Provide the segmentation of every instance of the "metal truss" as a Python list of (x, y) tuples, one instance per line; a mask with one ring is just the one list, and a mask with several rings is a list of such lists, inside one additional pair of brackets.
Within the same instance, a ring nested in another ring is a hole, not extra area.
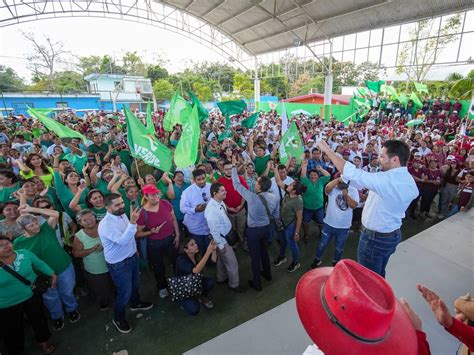
[(3, 0), (0, 4), (0, 27), (10, 26), (33, 21), (48, 19), (77, 17), (106, 18), (135, 22), (149, 25), (171, 31), (191, 39), (207, 47), (244, 70), (254, 69), (252, 63), (248, 59), (253, 56), (236, 42), (211, 25), (185, 13), (161, 3), (151, 0)]

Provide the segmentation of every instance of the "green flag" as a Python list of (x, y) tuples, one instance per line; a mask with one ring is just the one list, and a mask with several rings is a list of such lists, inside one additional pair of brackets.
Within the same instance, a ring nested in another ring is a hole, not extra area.
[(255, 112), (250, 116), (243, 120), (240, 125), (243, 127), (250, 129), (254, 127), (259, 117), (259, 112)]
[(68, 127), (49, 117), (44, 113), (32, 108), (28, 108), (27, 112), (33, 117), (39, 121), (49, 130), (54, 132), (58, 137), (63, 138), (76, 138), (80, 139), (84, 142), (86, 142), (86, 137), (77, 131), (73, 130), (74, 129)]
[(398, 95), (398, 100), (400, 103), (401, 104), (406, 108), (408, 103), (409, 98), (403, 93), (402, 93)]
[(421, 93), (423, 92), (428, 93), (428, 90), (427, 85), (420, 83), (418, 83), (414, 82), (414, 85), (417, 92)]
[(367, 99), (361, 99), (358, 98), (354, 99), (354, 101), (355, 102), (357, 106), (361, 106), (366, 107), (370, 109), (371, 108), (370, 104)]
[(366, 80), (365, 83), (368, 89), (373, 92), (376, 93), (380, 92), (381, 91), (381, 87), (385, 82), (382, 80), (376, 81), (372, 81)]
[(381, 91), (383, 91), (386, 95), (387, 93), (395, 99), (399, 98), (398, 97), (396, 89), (392, 86), (383, 84), (382, 86), (381, 84)]
[(228, 129), (229, 128), (231, 124), (230, 120), (230, 116), (236, 114), (241, 114), (245, 109), (247, 105), (245, 101), (243, 100), (236, 100), (232, 101), (218, 102), (217, 105), (220, 110), (225, 117), (226, 119), (226, 129)]
[(361, 87), (357, 87), (356, 89), (360, 96), (364, 97), (367, 96), (371, 96), (370, 92), (365, 88)]
[(151, 104), (149, 100), (147, 105), (146, 120), (146, 127), (150, 135), (154, 136), (156, 135), (155, 126), (152, 117), (152, 115)]
[(186, 122), (191, 111), (191, 107), (187, 101), (180, 95), (178, 91), (176, 91), (172, 99), (170, 104), (170, 108), (164, 117), (163, 122), (163, 126), (164, 130), (169, 131), (173, 130), (174, 125), (179, 124), (183, 124)]
[(191, 113), (189, 116), (188, 120), (184, 123), (182, 133), (175, 150), (174, 159), (175, 165), (179, 168), (189, 167), (190, 165), (195, 164), (198, 156), (199, 141), (200, 133), (200, 127), (199, 123), (198, 108), (196, 104), (192, 109)]
[(130, 108), (124, 108), (128, 132), (127, 139), (131, 155), (144, 161), (148, 165), (152, 166), (166, 172), (170, 171), (172, 163), (172, 155), (171, 150), (156, 139), (156, 137), (151, 135), (147, 129), (129, 109)]
[(198, 108), (198, 111), (199, 123), (201, 123), (209, 118), (209, 113), (195, 94), (188, 90), (188, 94), (191, 99), (191, 106), (195, 106), (195, 104)]
[(282, 137), (280, 143), (279, 152), (280, 160), (282, 164), (286, 164), (286, 163), (290, 157), (295, 157), (299, 162), (304, 152), (304, 148), (296, 123), (293, 121), (289, 128)]
[(418, 97), (415, 92), (412, 92), (410, 98), (410, 100), (412, 100), (415, 106), (422, 107), (423, 105), (419, 98)]

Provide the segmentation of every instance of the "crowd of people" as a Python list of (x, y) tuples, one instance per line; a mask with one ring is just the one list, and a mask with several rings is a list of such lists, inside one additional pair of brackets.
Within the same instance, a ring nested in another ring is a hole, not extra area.
[[(230, 133), (226, 128), (225, 118), (215, 111), (202, 123), (198, 159), (193, 166), (161, 171), (132, 156), (127, 143), (127, 129), (122, 113), (88, 113), (81, 118), (72, 113), (61, 113), (54, 116), (57, 121), (85, 135), (86, 141), (75, 138), (60, 138), (32, 118), (21, 115), (11, 115), (0, 121), (0, 200), (1, 204), (0, 237), (0, 297), (1, 333), (9, 355), (23, 352), (25, 314), (44, 353), (53, 352), (47, 318), (55, 332), (64, 328), (65, 315), (73, 324), (81, 319), (76, 295), (89, 291), (96, 296), (99, 310), (113, 306), (113, 324), (121, 334), (132, 331), (125, 312), (149, 310), (154, 304), (140, 298), (140, 269), (150, 269), (156, 282), (157, 296), (162, 299), (172, 296), (180, 308), (189, 315), (197, 315), (202, 307), (213, 308), (210, 292), (216, 284), (226, 284), (231, 292), (262, 292), (262, 278), (268, 281), (285, 265), (287, 273), (293, 273), (301, 267), (300, 248), (311, 240), (318, 240), (311, 267), (317, 268), (324, 264), (326, 249), (334, 238), (335, 249), (330, 261), (333, 267), (344, 257), (344, 248), (351, 229), (359, 234), (358, 263), (384, 277), (388, 261), (402, 238), (400, 230), (403, 219), (442, 219), (470, 208), (473, 204), (472, 191), (474, 184), (474, 151), (471, 147), (471, 120), (459, 117), (460, 102), (428, 100), (420, 111), (381, 104), (381, 100), (374, 100), (372, 110), (357, 123), (300, 115), (289, 119), (296, 122), (304, 145), (304, 155), (290, 157), (284, 165), (279, 159), (282, 119), (274, 110), (261, 114), (254, 128), (248, 129), (240, 125), (246, 114), (232, 116)], [(171, 133), (163, 130), (163, 111), (153, 115), (157, 138), (174, 151), (183, 128), (175, 124)], [(175, 280), (196, 280), (195, 275), (202, 275), (207, 265), (208, 269), (199, 281), (200, 290), (181, 298), (171, 291)], [(236, 247), (248, 251), (253, 275), (240, 275)], [(41, 293), (33, 269), (50, 283)], [(273, 242), (279, 249), (278, 257), (271, 261), (268, 249)], [(423, 120), (419, 126), (406, 127), (411, 119)], [(242, 276), (249, 276), (248, 282), (242, 283)]]

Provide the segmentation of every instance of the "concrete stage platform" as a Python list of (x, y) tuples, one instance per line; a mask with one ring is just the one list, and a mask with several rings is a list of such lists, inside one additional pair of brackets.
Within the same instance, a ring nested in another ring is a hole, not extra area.
[[(435, 320), (428, 306), (416, 290), (416, 283), (422, 283), (436, 291), (446, 302), (453, 313), (453, 301), (459, 296), (468, 292), (474, 293), (474, 209), (466, 213), (460, 213), (428, 229), (401, 243), (390, 260), (387, 270), (387, 278), (397, 296), (406, 298), (423, 320), (423, 329), (427, 334), (433, 355), (455, 354), (460, 343), (445, 331)], [(294, 299), (293, 299), (185, 353), (187, 355), (205, 355), (214, 354), (229, 355), (246, 354), (257, 355), (302, 354), (308, 345), (313, 343), (306, 334), (299, 320)]]

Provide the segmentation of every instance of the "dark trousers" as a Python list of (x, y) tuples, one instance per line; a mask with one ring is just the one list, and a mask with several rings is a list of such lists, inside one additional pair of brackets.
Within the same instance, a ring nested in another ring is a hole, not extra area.
[(431, 205), (434, 199), (438, 192), (436, 189), (423, 188), (421, 194), (420, 213), (424, 212), (429, 213), (431, 208)]
[(411, 217), (414, 217), (415, 215), (416, 210), (418, 206), (418, 203), (421, 197), (421, 191), (419, 188), (419, 195), (411, 202), (409, 206), (408, 211)]
[(108, 272), (100, 274), (92, 274), (85, 271), (85, 277), (88, 285), (90, 289), (95, 295), (102, 306), (108, 305), (112, 303), (113, 299), (113, 291), (114, 287), (109, 273)]
[(12, 355), (21, 354), (24, 350), (24, 314), (25, 314), (33, 329), (37, 343), (42, 343), (48, 340), (51, 336), (46, 317), (43, 310), (43, 305), (41, 296), (34, 295), (29, 299), (17, 305), (2, 309), (0, 309), (0, 333), (4, 338), (7, 354)]
[(167, 286), (166, 275), (165, 260), (165, 256), (169, 257), (172, 265), (174, 266), (176, 261), (177, 256), (177, 252), (174, 246), (174, 234), (161, 240), (155, 240), (147, 239), (148, 259), (151, 265), (157, 285), (158, 290), (165, 289)]
[[(200, 303), (198, 297), (194, 297), (192, 298), (186, 299), (177, 302), (183, 310), (187, 313), (192, 316), (196, 316), (200, 311)], [(200, 296), (207, 297), (210, 291), (215, 285), (215, 279), (207, 277), (202, 277), (203, 291)]]
[(253, 275), (253, 282), (256, 287), (261, 287), (261, 271), (267, 277), (271, 277), (271, 271), (270, 260), (268, 252), (268, 236), (270, 232), (270, 225), (260, 227), (247, 227), (247, 242), (250, 256)]
[(139, 259), (137, 255), (135, 255), (120, 262), (113, 264), (107, 264), (111, 277), (116, 287), (117, 293), (114, 308), (114, 320), (125, 320), (127, 303), (133, 306), (140, 303), (139, 288), (140, 284), (139, 265)]

